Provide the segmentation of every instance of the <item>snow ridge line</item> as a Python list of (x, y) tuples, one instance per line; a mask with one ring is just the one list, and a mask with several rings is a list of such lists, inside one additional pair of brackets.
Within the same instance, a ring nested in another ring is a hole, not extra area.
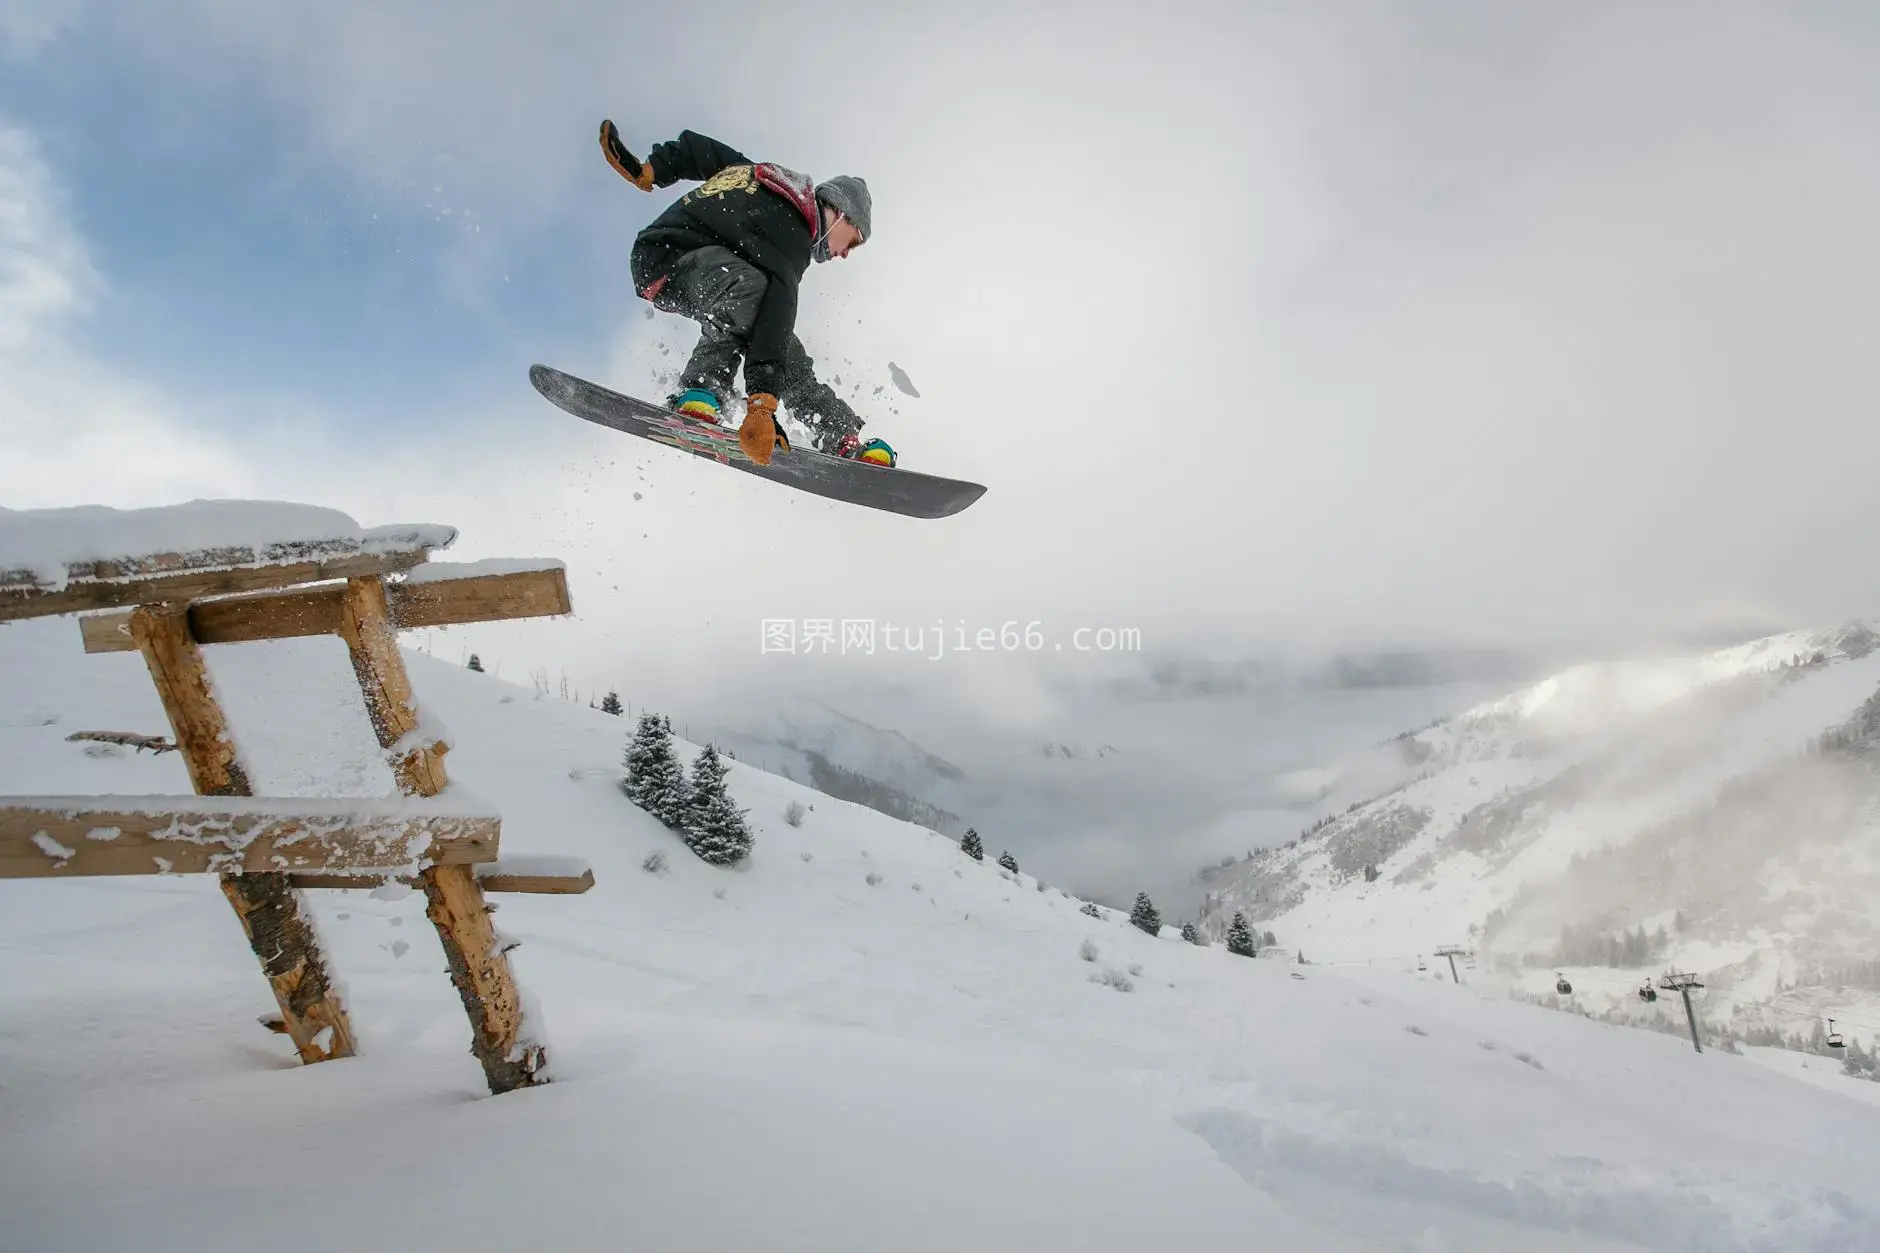
[[(1630, 1242), (1668, 1253), (1844, 1253), (1848, 1250), (1880, 1248), (1880, 1208), (1835, 1189), (1817, 1189), (1807, 1194), (1741, 1182), (1725, 1196), (1691, 1189), (1671, 1180), (1633, 1179), (1632, 1185), (1578, 1187), (1569, 1191), (1528, 1178), (1506, 1183), (1459, 1170), (1420, 1165), (1392, 1146), (1352, 1141), (1329, 1143), (1290, 1130), (1279, 1123), (1230, 1108), (1213, 1107), (1176, 1118), (1178, 1123), (1207, 1143), (1219, 1158), (1249, 1183), (1279, 1197), (1293, 1190), (1290, 1180), (1321, 1181), (1341, 1187), (1362, 1186), (1370, 1195), (1444, 1206), (1521, 1225)], [(1586, 1172), (1622, 1177), (1622, 1171), (1603, 1163), (1575, 1159)]]

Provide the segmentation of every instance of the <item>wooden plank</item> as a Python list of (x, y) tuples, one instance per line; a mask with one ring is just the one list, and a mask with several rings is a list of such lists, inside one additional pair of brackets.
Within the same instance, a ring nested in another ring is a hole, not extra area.
[[(525, 1040), (520, 990), (489, 918), (490, 910), (473, 870), (464, 866), (435, 866), (421, 871), (420, 884), (427, 897), (427, 915), (436, 930), (472, 1030), (472, 1051), (482, 1065), (490, 1091), (498, 1094), (547, 1081), (546, 1056), (542, 1045)], [(442, 759), (448, 745), (418, 735), (420, 722), (403, 658), (397, 647), (384, 584), (375, 578), (349, 581), (340, 632), (348, 647), (370, 718), (381, 745), (393, 754), (393, 771), (402, 792), (416, 796), (437, 796), (449, 783)]]
[(427, 865), (493, 862), (499, 849), (500, 821), (496, 816), (417, 811), (404, 800), (270, 800), (262, 802), (214, 804), (197, 797), (139, 797), (134, 808), (123, 803), (133, 798), (25, 797), (0, 799), (0, 879), (207, 873), (244, 874), (300, 872), (416, 872)]
[(233, 907), (282, 1011), (278, 1030), (290, 1037), (304, 1065), (356, 1054), (357, 1044), (342, 1000), (332, 982), (325, 957), (303, 898), (283, 874), (223, 875), (219, 884)]
[[(279, 874), (227, 876), (221, 884), (260, 963), (302, 1062), (308, 1064), (354, 1055), (355, 1041), (343, 1000), (328, 971), (328, 963), (304, 897)], [(247, 796), (253, 793), (200, 652), (189, 633), (185, 602), (140, 606), (132, 616), (131, 633), (144, 657), (196, 791), (202, 795)]]
[(424, 871), (421, 877), (427, 900), (427, 915), (440, 936), (452, 976), (472, 1026), (472, 1050), (482, 1064), (490, 1091), (498, 1094), (547, 1081), (545, 1046), (525, 1038), (520, 990), (508, 960), (507, 946), (497, 934), (473, 868), (466, 866), (439, 866)]
[(584, 870), (579, 876), (520, 873), (503, 873), (498, 863), (491, 866), (477, 866), (477, 882), (485, 892), (531, 894), (583, 894), (594, 886), (592, 869)]
[(442, 759), (449, 745), (437, 740), (423, 740), (416, 704), (391, 621), (386, 588), (377, 578), (350, 579), (345, 588), (339, 631), (348, 648), (369, 718), (380, 743), (390, 754), (389, 764), (402, 791), (409, 795), (436, 796), (448, 782)]
[[(505, 873), (500, 859), (477, 866), (477, 881), (484, 892), (512, 894), (582, 894), (591, 889), (595, 882), (591, 868), (578, 875), (549, 875), (529, 873)], [(304, 889), (358, 889), (375, 887), (392, 880), (416, 886), (421, 880), (416, 875), (357, 875), (322, 872), (304, 872), (289, 875), (294, 886)]]
[[(401, 630), (572, 613), (564, 570), (552, 569), (431, 581), (417, 584), (395, 583), (388, 588), (388, 608), (394, 627)], [(190, 632), (198, 644), (217, 644), (311, 636), (339, 632), (347, 590), (338, 584), (301, 590), (268, 592), (195, 603), (189, 609)], [(129, 651), (137, 647), (129, 634), (130, 611), (86, 616), (79, 620), (86, 653)]]
[(209, 796), (247, 796), (253, 793), (214, 693), (213, 684), (200, 651), (189, 634), (183, 603), (140, 606), (132, 615), (131, 634), (144, 659), (173, 728), (175, 742), (182, 750), (195, 792)]
[(400, 581), (389, 586), (390, 616), (396, 628), (407, 629), (561, 615), (573, 612), (564, 569), (558, 568), (411, 583)]
[(0, 622), (167, 601), (185, 601), (197, 598), (349, 578), (377, 576), (409, 569), (427, 560), (428, 552), (423, 551), (360, 555), (294, 563), (165, 573), (123, 581), (74, 581), (57, 591), (18, 586), (0, 587)]

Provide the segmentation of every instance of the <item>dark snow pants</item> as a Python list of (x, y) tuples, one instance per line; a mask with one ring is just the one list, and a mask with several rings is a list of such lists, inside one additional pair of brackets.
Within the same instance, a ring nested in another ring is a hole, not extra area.
[[(701, 336), (682, 372), (680, 389), (706, 388), (723, 400), (730, 396), (769, 278), (761, 271), (722, 246), (710, 246), (685, 254), (671, 267), (671, 301), (678, 311), (701, 325)], [(818, 447), (827, 450), (845, 433), (857, 430), (864, 424), (849, 406), (814, 375), (813, 363), (798, 336), (792, 334), (786, 354), (784, 383), (777, 400), (790, 414), (813, 430)]]

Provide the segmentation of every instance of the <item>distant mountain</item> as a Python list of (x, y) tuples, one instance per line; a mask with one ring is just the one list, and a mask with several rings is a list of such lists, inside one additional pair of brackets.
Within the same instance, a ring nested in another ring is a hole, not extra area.
[[(1859, 622), (1835, 630), (1789, 633), (1698, 656), (1575, 667), (1453, 718), (1399, 736), (1387, 746), (1396, 778), (1324, 815), (1290, 844), (1203, 869), (1205, 930), (1220, 936), (1237, 910), (1316, 960), (1411, 966), (1444, 943), (1474, 950), (1478, 974), (1518, 991), (1550, 993), (1556, 967), (1599, 967), (1591, 984), (1606, 1001), (1625, 997), (1649, 974), (1675, 964), (1706, 976), (1706, 1014), (1805, 1027), (1834, 996), (1794, 998), (1794, 988), (1833, 986), (1834, 973), (1880, 957), (1880, 634)], [(1794, 1012), (1771, 1009), (1787, 996)]]
[(948, 834), (961, 834), (965, 825), (955, 809), (965, 777), (963, 770), (895, 731), (876, 727), (817, 701), (801, 701), (750, 729), (713, 731), (713, 740), (741, 759), (810, 786), (830, 796), (862, 804), (893, 817)]

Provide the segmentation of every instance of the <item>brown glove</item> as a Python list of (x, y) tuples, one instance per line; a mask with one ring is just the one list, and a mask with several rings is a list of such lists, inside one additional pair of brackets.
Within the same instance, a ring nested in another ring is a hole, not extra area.
[(600, 145), (610, 165), (624, 178), (642, 191), (650, 192), (653, 188), (653, 170), (650, 163), (637, 160), (623, 145), (611, 120), (603, 120), (600, 127)]
[(775, 420), (775, 412), (778, 402), (774, 395), (767, 393), (756, 393), (748, 397), (744, 419), (737, 433), (740, 447), (753, 463), (763, 467), (769, 464), (775, 451), (790, 451), (790, 446), (786, 436)]

